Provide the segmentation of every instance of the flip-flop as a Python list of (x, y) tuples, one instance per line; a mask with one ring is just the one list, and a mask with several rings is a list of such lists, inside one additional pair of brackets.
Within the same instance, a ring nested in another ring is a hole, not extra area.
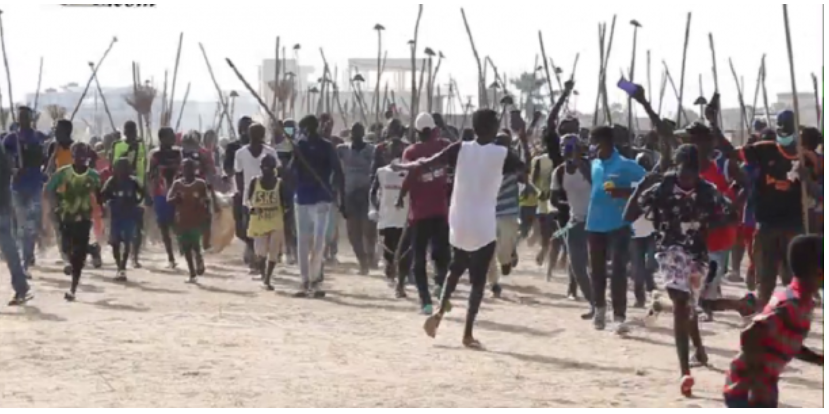
[(681, 381), (681, 394), (687, 398), (691, 398), (693, 395), (693, 388), (695, 384), (693, 377), (689, 376), (684, 376)]
[(436, 336), (437, 330), (439, 326), (442, 318), (438, 315), (433, 315), (428, 318), (424, 324), (423, 328), (425, 332), (429, 337), (434, 339)]
[(34, 295), (30, 293), (26, 293), (26, 294), (20, 297), (17, 296), (12, 299), (8, 304), (8, 306), (22, 306), (34, 298)]

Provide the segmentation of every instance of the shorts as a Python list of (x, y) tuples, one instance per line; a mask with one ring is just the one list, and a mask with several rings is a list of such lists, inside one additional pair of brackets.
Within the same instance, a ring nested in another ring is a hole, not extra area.
[(261, 258), (265, 258), (274, 263), (281, 253), (284, 243), (284, 232), (281, 228), (280, 230), (270, 232), (264, 235), (253, 237), (255, 255)]
[(708, 264), (699, 262), (694, 260), (693, 256), (680, 247), (673, 246), (668, 248), (664, 251), (656, 254), (656, 260), (659, 267), (659, 274), (663, 279), (663, 284), (667, 290), (673, 290), (687, 293), (691, 295), (691, 300), (689, 303), (695, 304), (702, 288), (703, 280), (707, 275)]
[(178, 244), (182, 251), (195, 249), (199, 248), (201, 243), (203, 234), (203, 230), (197, 227), (196, 229), (178, 230), (177, 235)]
[(112, 218), (110, 224), (110, 228), (109, 241), (111, 245), (118, 245), (122, 243), (129, 243), (135, 240), (138, 227), (138, 221), (135, 219), (126, 219), (122, 218), (120, 219)]
[(161, 195), (153, 197), (154, 211), (156, 216), (156, 220), (159, 225), (173, 225), (175, 218), (175, 205), (169, 202), (166, 196), (159, 196)]

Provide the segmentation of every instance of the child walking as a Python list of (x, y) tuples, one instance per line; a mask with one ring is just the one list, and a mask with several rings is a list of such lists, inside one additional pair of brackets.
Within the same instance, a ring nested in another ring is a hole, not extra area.
[(284, 227), (283, 214), (289, 208), (286, 201), (290, 196), (284, 193), (281, 179), (276, 175), (277, 162), (276, 158), (270, 154), (266, 154), (261, 161), (261, 176), (253, 178), (249, 184), (247, 196), (250, 208), (250, 217), (248, 223), (247, 233), (254, 243), (254, 251), (257, 258), (262, 281), (266, 290), (273, 291), (271, 279), (284, 244)]
[(780, 375), (791, 360), (796, 359), (823, 367), (823, 356), (805, 347), (804, 342), (809, 333), (816, 304), (814, 296), (823, 286), (823, 256), (824, 244), (822, 235), (797, 236), (790, 244), (787, 258), (794, 279), (788, 288), (775, 294), (765, 308), (740, 335), (741, 353), (731, 362), (724, 389), (725, 405), (729, 408), (777, 408), (779, 400), (778, 384)]
[(696, 146), (685, 144), (678, 148), (675, 155), (675, 169), (663, 175), (649, 174), (638, 186), (630, 200), (625, 215), (625, 221), (634, 222), (642, 216), (653, 222), (656, 230), (656, 259), (668, 293), (673, 304), (675, 340), (678, 354), (682, 379), (680, 392), (687, 397), (691, 396), (694, 383), (690, 368), (689, 338), (696, 349), (695, 359), (703, 365), (707, 364), (707, 357), (699, 331), (696, 304), (708, 272), (709, 262), (706, 238), (709, 228), (736, 218), (730, 203), (714, 186), (701, 178), (700, 171), (699, 152)]
[(215, 194), (204, 180), (197, 178), (195, 162), (191, 159), (185, 159), (182, 163), (182, 177), (174, 182), (167, 196), (167, 201), (176, 205), (175, 228), (180, 249), (187, 263), (189, 274), (188, 283), (197, 284), (197, 277), (205, 274), (205, 267), (201, 249), (201, 242), (205, 224), (210, 214), (209, 210), (211, 201), (216, 214), (220, 214)]
[(101, 192), (101, 205), (107, 204), (109, 210), (110, 220), (109, 239), (117, 269), (116, 281), (127, 282), (126, 268), (133, 242), (136, 238), (136, 232), (139, 227), (138, 221), (142, 219), (141, 207), (144, 197), (144, 192), (138, 180), (131, 175), (131, 163), (126, 157), (116, 160), (114, 167), (114, 175), (106, 181)]
[[(75, 300), (78, 286), (89, 249), (90, 233), (92, 229), (92, 203), (93, 197), (100, 199), (100, 178), (97, 171), (89, 167), (89, 159), (91, 155), (91, 150), (87, 144), (76, 142), (71, 145), (72, 164), (62, 167), (53, 174), (47, 184), (45, 191), (47, 196), (54, 200), (52, 205), (57, 206), (57, 213), (60, 221), (61, 243), (61, 249), (65, 256), (69, 258), (71, 279), (70, 291), (65, 294), (65, 299), (70, 302)], [(58, 202), (58, 193), (62, 189)]]

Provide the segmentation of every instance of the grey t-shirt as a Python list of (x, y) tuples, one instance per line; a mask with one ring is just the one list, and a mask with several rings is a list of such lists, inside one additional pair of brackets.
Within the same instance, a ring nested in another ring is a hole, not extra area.
[(552, 186), (552, 191), (564, 191), (567, 197), (568, 203), (570, 207), (570, 213), (571, 221), (577, 223), (581, 223), (585, 222), (590, 202), (590, 198), (592, 189), (592, 185), (582, 172), (577, 169), (573, 174), (567, 172), (566, 165), (562, 165), (562, 179), (558, 180), (556, 177), (557, 170), (553, 172)]
[(362, 149), (358, 150), (353, 149), (351, 143), (338, 145), (336, 150), (338, 157), (342, 163), (345, 177), (345, 192), (349, 193), (356, 190), (368, 190), (371, 186), (371, 167), (375, 149), (374, 145), (366, 143)]

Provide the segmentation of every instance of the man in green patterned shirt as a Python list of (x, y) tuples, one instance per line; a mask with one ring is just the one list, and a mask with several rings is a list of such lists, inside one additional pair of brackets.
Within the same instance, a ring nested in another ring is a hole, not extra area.
[(86, 143), (76, 142), (71, 147), (73, 163), (58, 170), (51, 177), (46, 187), (46, 193), (53, 201), (52, 205), (56, 206), (58, 216), (60, 220), (61, 250), (69, 258), (72, 280), (70, 290), (65, 296), (66, 301), (74, 301), (77, 289), (88, 251), (92, 224), (92, 203), (97, 201), (101, 186), (100, 177), (96, 171), (88, 166), (92, 150)]

